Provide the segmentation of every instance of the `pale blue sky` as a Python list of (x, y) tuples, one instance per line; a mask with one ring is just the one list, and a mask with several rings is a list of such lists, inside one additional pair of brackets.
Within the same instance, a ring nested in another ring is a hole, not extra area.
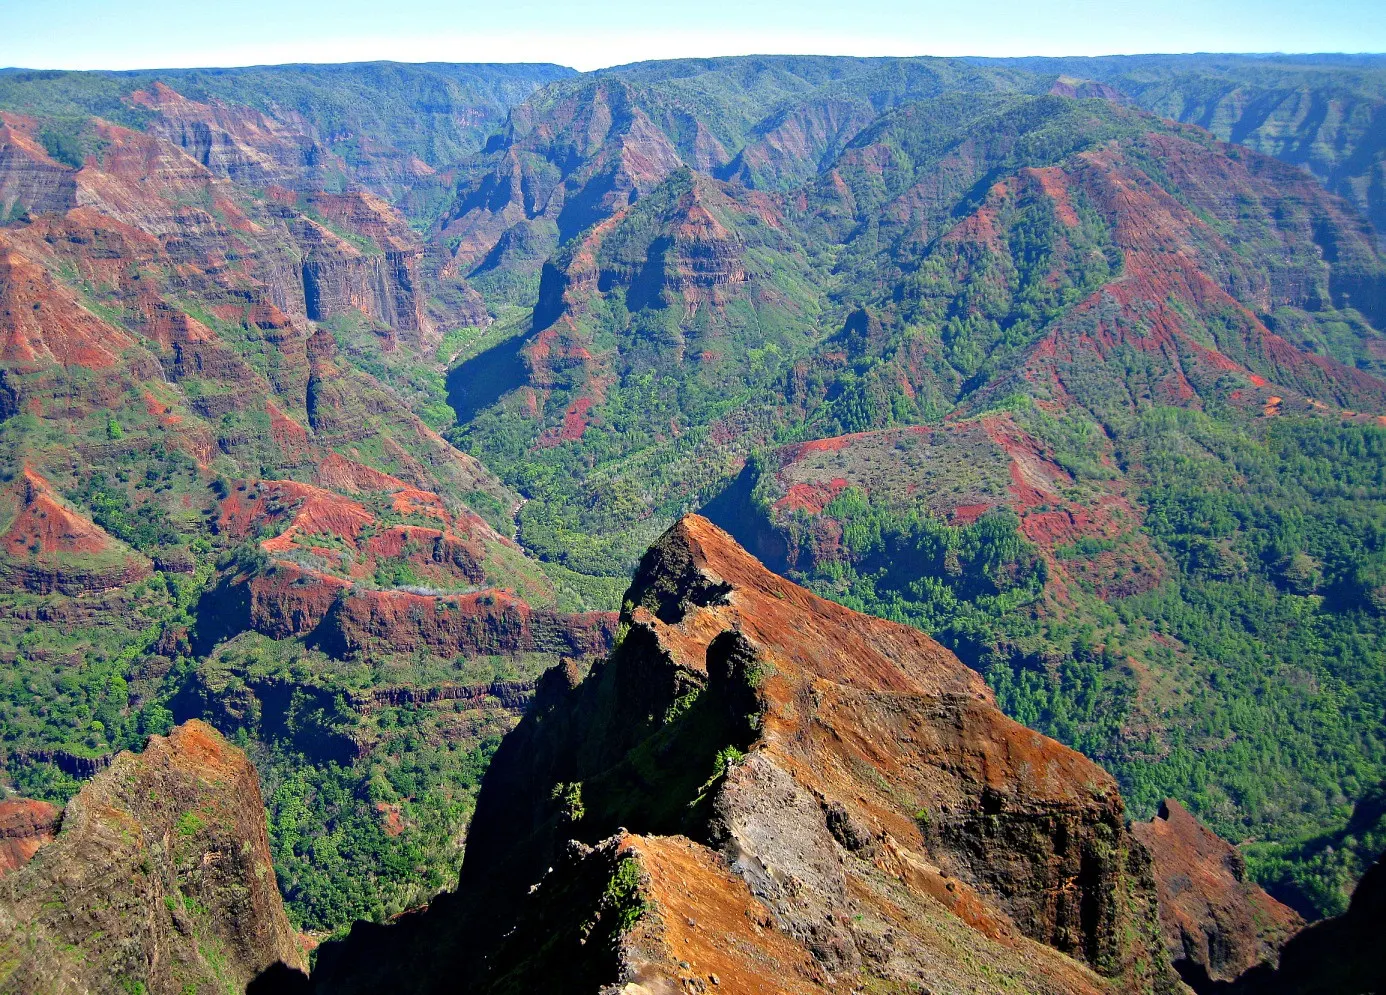
[(894, 0), (797, 0), (685, 0), (679, 3), (566, 0), (490, 0), (484, 3), (425, 0), (221, 0), (0, 0), (0, 65), (45, 68), (147, 68), (388, 59), (403, 61), (551, 61), (585, 69), (652, 58), (760, 53), (806, 53), (872, 55), (1085, 55), (1154, 52), (1386, 52), (1386, 0), (1329, 0), (1320, 3), (1273, 0), (1144, 0), (1061, 0), (1057, 2)]

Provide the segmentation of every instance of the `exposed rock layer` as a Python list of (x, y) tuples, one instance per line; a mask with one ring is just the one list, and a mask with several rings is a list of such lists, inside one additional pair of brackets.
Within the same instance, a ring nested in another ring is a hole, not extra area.
[(1000, 973), (1028, 992), (1101, 992), (1113, 983), (1137, 992), (1179, 989), (1159, 938), (1149, 857), (1125, 829), (1117, 786), (1095, 764), (1002, 716), (980, 678), (918, 630), (855, 614), (774, 576), (707, 520), (690, 515), (648, 552), (625, 599), (621, 643), (585, 680), (571, 663), (545, 674), (527, 718), (503, 743), (484, 782), (457, 893), (391, 931), (364, 928), (321, 954), (318, 989), (357, 992), (396, 972), (397, 957), (434, 965), (405, 981), (423, 991), (441, 990), (466, 973), (473, 991), (590, 990), (605, 984), (701, 990), (723, 973), (745, 991), (813, 991), (849, 977), (946, 990)]

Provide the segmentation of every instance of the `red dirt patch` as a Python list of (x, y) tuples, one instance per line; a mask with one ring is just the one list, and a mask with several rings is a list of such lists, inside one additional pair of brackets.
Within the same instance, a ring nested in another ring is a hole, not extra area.
[(951, 513), (953, 523), (962, 525), (971, 524), (993, 507), (988, 504), (969, 504), (956, 506)]
[(82, 307), (74, 293), (54, 280), (46, 269), (16, 250), (0, 234), (0, 359), (8, 363), (41, 365), (56, 364), (106, 370), (117, 365), (120, 351), (135, 344), (134, 338), (126, 332), (100, 319)]
[(1068, 186), (1068, 179), (1062, 167), (1053, 166), (1041, 168), (1028, 168), (1021, 170), (1021, 175), (1036, 181), (1045, 195), (1053, 201), (1056, 216), (1066, 225), (1072, 227), (1078, 226), (1080, 221), (1069, 199)]
[(332, 452), (319, 465), (317, 475), (319, 483), (323, 486), (353, 494), (365, 491), (380, 491), (391, 492), (404, 489), (409, 486), (403, 481), (389, 474), (350, 460), (336, 452)]
[(820, 514), (835, 497), (850, 486), (846, 479), (838, 477), (824, 484), (797, 483), (790, 486), (784, 497), (774, 504), (774, 510), (785, 511), (803, 510), (815, 514)]
[(95, 523), (60, 503), (48, 482), (26, 466), (18, 481), (21, 510), (0, 539), (4, 551), (15, 558), (25, 558), (32, 554), (99, 554), (116, 549), (116, 541)]
[(255, 489), (233, 492), (220, 503), (219, 529), (238, 538), (248, 536), (258, 526), (279, 520), (292, 510), (292, 518), (288, 527), (277, 536), (262, 543), (262, 548), (270, 552), (286, 552), (294, 547), (296, 536), (324, 534), (339, 536), (355, 544), (364, 528), (376, 520), (360, 503), (314, 486), (291, 481), (263, 481), (249, 486)]
[(407, 827), (402, 816), (399, 806), (381, 801), (375, 804), (375, 808), (382, 818), (382, 828), (386, 835), (392, 837), (397, 837), (403, 833)]
[(21, 867), (29, 861), (39, 849), (55, 838), (60, 820), (61, 810), (48, 802), (18, 798), (11, 798), (0, 801), (0, 877)]

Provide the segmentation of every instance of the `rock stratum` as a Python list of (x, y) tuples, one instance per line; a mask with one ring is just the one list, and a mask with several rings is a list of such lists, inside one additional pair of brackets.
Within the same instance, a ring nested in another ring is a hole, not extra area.
[(284, 913), (271, 858), (258, 779), (248, 759), (210, 727), (195, 720), (175, 729), (168, 737), (152, 737), (142, 754), (122, 753), (69, 802), (63, 815), (61, 833), (22, 867), (6, 875), (0, 909), (0, 991), (17, 995), (141, 991), (156, 995), (178, 995), (190, 991), (238, 991), (274, 963), (303, 967), (303, 953)]

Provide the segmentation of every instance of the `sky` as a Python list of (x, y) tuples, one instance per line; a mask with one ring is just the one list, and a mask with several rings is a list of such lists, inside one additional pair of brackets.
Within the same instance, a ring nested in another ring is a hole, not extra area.
[(165, 68), (343, 61), (554, 62), (585, 70), (647, 59), (742, 54), (939, 55), (1081, 55), (1189, 52), (1386, 52), (1386, 0), (1328, 0), (1319, 3), (1278, 0), (1056, 0), (1042, 3), (1031, 0), (835, 0), (686, 0), (677, 4), (650, 0), (489, 0), (485, 3), (425, 0), (0, 0), (0, 67), (91, 69)]

